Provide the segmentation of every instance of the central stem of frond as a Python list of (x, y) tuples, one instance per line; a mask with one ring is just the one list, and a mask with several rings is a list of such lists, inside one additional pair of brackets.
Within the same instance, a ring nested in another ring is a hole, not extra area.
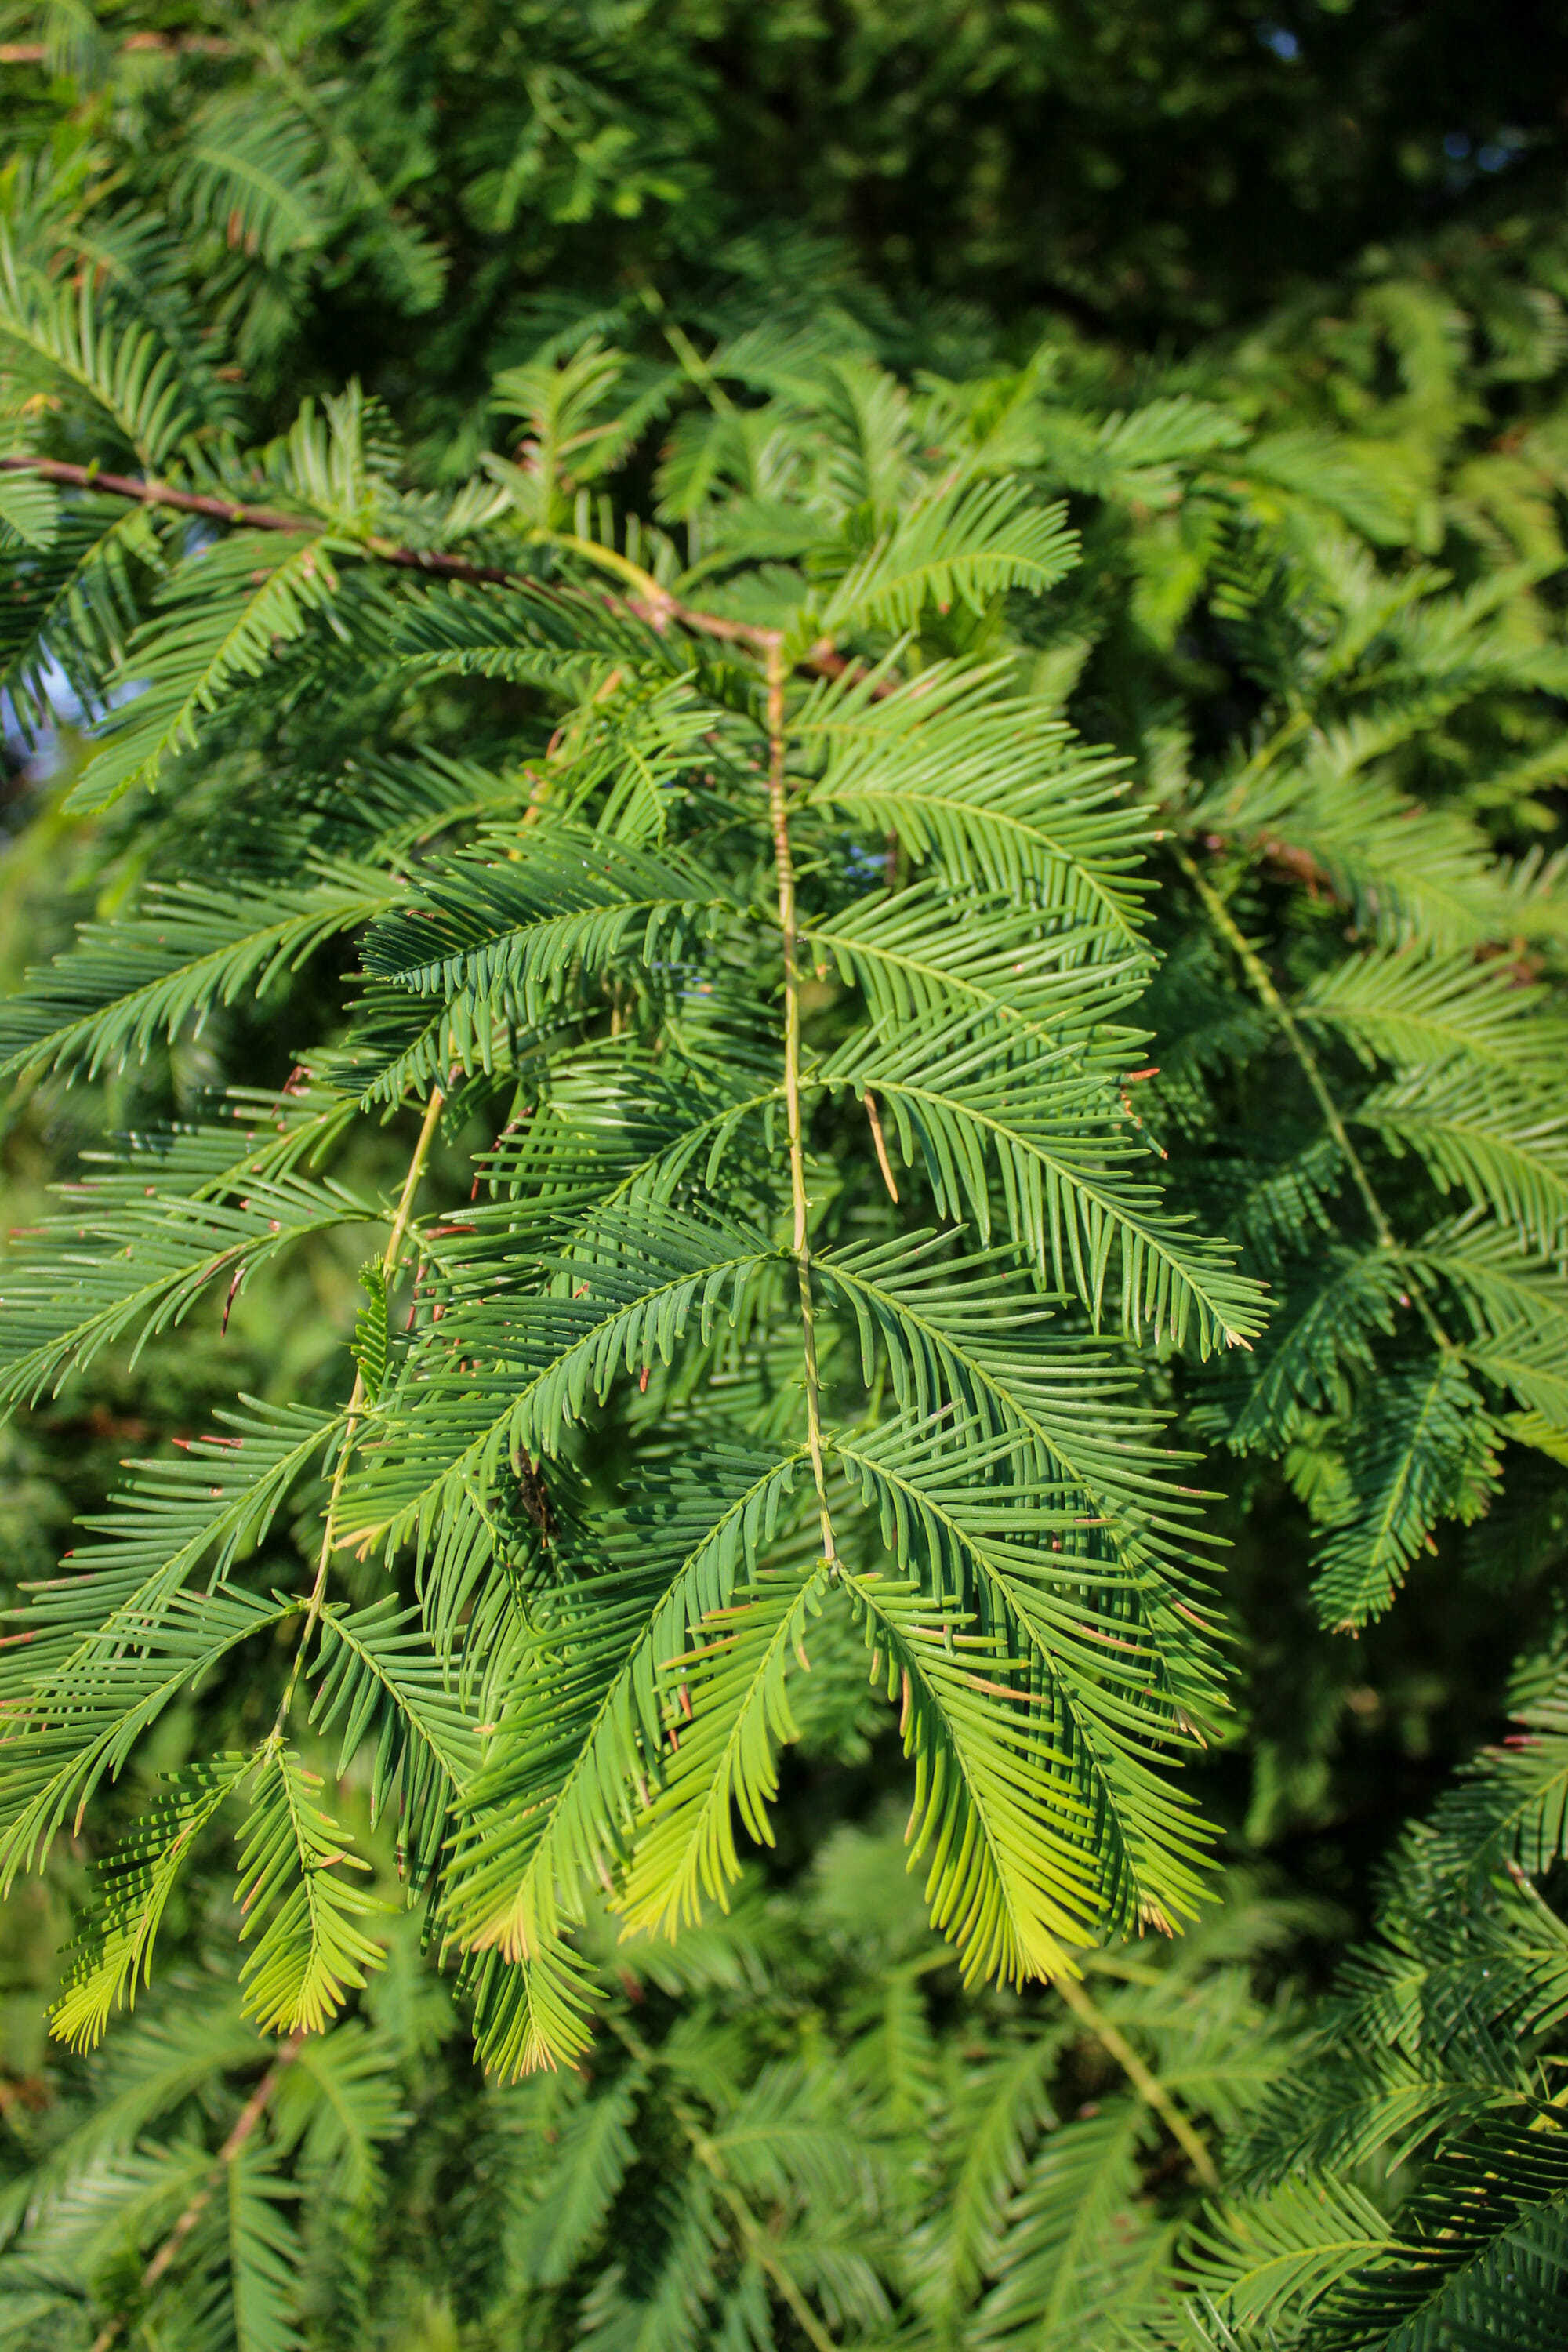
[(836, 1565), (837, 1557), (826, 1489), (821, 1432), (820, 1398), (810, 1256), (799, 1081), (801, 1025), (795, 877), (789, 836), (785, 756), (785, 667), (782, 644), (770, 643), (766, 649), (766, 713), (769, 755), (769, 808), (774, 852), (784, 970), (784, 1085), (794, 1220), (793, 1244), (801, 1304), (807, 1432), (818, 1504), (824, 1559)]
[[(274, 1738), (279, 1737), (286, 1724), (311, 1638), (321, 1615), (332, 1553), (337, 1543), (337, 1517), (366, 1395), (363, 1371), (356, 1371), (328, 1499), (316, 1572), (308, 1599), (305, 1621), (274, 1727)], [(392, 1222), (389, 1235), (381, 1261), (382, 1281), (389, 1285), (395, 1277), (427, 1158), (446, 1099), (443, 1087), (437, 1084), (432, 1089)]]

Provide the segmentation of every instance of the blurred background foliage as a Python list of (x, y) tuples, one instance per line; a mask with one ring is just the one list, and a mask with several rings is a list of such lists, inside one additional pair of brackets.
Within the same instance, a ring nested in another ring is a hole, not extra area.
[[(1385, 786), (1472, 826), (1530, 880), (1559, 853), (1568, 758), (1560, 649), (1568, 434), (1567, 25), (1547, 5), (986, 0), (263, 0), (234, 5), (0, 6), (1, 218), (47, 220), (75, 270), (120, 288), (176, 345), (219, 322), (258, 437), (354, 375), (401, 429), (415, 480), (449, 482), (514, 436), (489, 393), (495, 376), (603, 336), (645, 373), (651, 404), (616, 493), (674, 527), (695, 511), (680, 423), (713, 389), (705, 356), (761, 326), (808, 329), (984, 418), (1035, 402), (1033, 465), (1068, 498), (1085, 560), (1049, 602), (1032, 659), (1082, 734), (1132, 755), (1143, 790), (1176, 812), (1303, 709), (1319, 724), (1386, 713), (1390, 677), (1317, 658), (1352, 616), (1358, 565), (1502, 616), (1513, 663), (1435, 648), (1385, 740), (1339, 781), (1352, 814)], [(1226, 1900), (1180, 1946), (1103, 1954), (1089, 1978), (1098, 2026), (1047, 1994), (965, 1993), (901, 1872), (898, 1751), (830, 1662), (786, 1770), (776, 1851), (758, 1858), (736, 1913), (666, 1953), (604, 1945), (621, 1988), (588, 2068), (501, 2091), (478, 2075), (446, 1982), (401, 1928), (360, 2016), (291, 2065), (274, 2134), (193, 2226), (247, 2236), (257, 2308), (195, 2317), (180, 2343), (656, 2347), (833, 2339), (1110, 2345), (1169, 2267), (1205, 2182), (1105, 2039), (1125, 2036), (1219, 2150), (1290, 2063), (1344, 1945), (1373, 1928), (1386, 1859), (1478, 1746), (1503, 1734), (1512, 1660), (1554, 1635), (1568, 1480), (1546, 1452), (1522, 1456), (1489, 1515), (1440, 1530), (1393, 1612), (1356, 1635), (1324, 1631), (1311, 1605), (1313, 1507), (1336, 1464), (1307, 1430), (1292, 1457), (1225, 1447), (1234, 1408), (1173, 1363), (1162, 1378), (1218, 1497), (1237, 1708), (1233, 1734), (1194, 1777), (1224, 1836)], [(0, 2091), (13, 2223), (48, 2179), (69, 2184), (4, 2284), (0, 2322), (18, 2343), (92, 2343), (108, 2276), (137, 2336), (140, 2254), (182, 2210), (169, 2163), (149, 2175), (145, 2212), (102, 2188), (182, 2146), (198, 2187), (255, 2082), (260, 2042), (205, 1969), (224, 1884), (197, 1877), (165, 1932), (184, 1969), (89, 2062), (46, 2046), (44, 2018), (89, 1848), (5, 1906)], [(206, 1428), (224, 1398), (336, 1399), (363, 1250), (352, 1231), (298, 1252), (282, 1283), (90, 1371), (0, 1434), (0, 1564), (13, 1588), (42, 1576), (131, 1457)], [(5, 1223), (24, 1228), (96, 1131), (181, 1114), (215, 1081), (279, 1086), (337, 973), (329, 961), (93, 1089), (18, 1088), (4, 1108)], [(6, 988), (157, 865), (155, 830), (66, 813), (82, 716), (63, 706), (41, 747), (8, 735), (0, 835), (0, 978)], [(1205, 1045), (1189, 1013), (1228, 985), (1191, 945), (1191, 900), (1171, 870), (1155, 908), (1169, 961), (1150, 1025), (1188, 1026), (1194, 1071), (1225, 1066), (1237, 1125), (1268, 1126), (1269, 1076), (1246, 1030)], [(1247, 874), (1237, 911), (1306, 985), (1345, 908), (1314, 874), (1266, 856)], [(1161, 1100), (1177, 1192), (1236, 1230), (1224, 1136), (1166, 1068)], [(1522, 978), (1558, 981), (1563, 942), (1522, 898), (1510, 952)], [(1145, 461), (1118, 420), (1181, 399), (1202, 427)], [(121, 1789), (128, 1818), (192, 1738), (173, 1715)], [(209, 1748), (264, 1700), (231, 1688), (200, 1696)], [(434, 684), (420, 719), (440, 742), (468, 709)], [(371, 688), (342, 708), (342, 743), (375, 734)]]

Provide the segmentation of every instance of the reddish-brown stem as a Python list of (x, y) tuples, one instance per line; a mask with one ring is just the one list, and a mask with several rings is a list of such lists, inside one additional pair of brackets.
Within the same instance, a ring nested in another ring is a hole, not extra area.
[[(221, 2172), (234, 2162), (259, 2124), (285, 2067), (296, 2058), (304, 2035), (297, 2031), (279, 2044), (275, 2057), (244, 2105), (201, 2187), (195, 2192), (169, 2234), (152, 2257), (142, 2275), (142, 2294), (150, 2294), (171, 2267), (210, 2201)], [(118, 2315), (108, 2321), (94, 2340), (90, 2352), (109, 2352), (122, 2332), (125, 2323), (123, 2315)]]
[[(299, 535), (319, 534), (324, 529), (321, 520), (205, 493), (183, 490), (153, 479), (120, 475), (91, 467), (37, 456), (0, 456), (0, 472), (26, 473), (59, 485), (121, 498), (151, 507), (204, 517), (230, 526)], [(673, 621), (700, 635), (742, 646), (766, 657), (784, 642), (784, 633), (689, 607), (634, 567), (616, 559), (615, 568), (626, 572), (636, 583), (631, 595), (605, 600), (636, 614), (658, 630)], [(479, 585), (523, 587), (534, 584), (526, 575), (435, 551), (413, 549), (372, 535), (358, 543), (361, 551), (381, 562), (436, 578)], [(853, 667), (824, 639), (805, 654), (796, 667), (809, 675), (837, 678), (849, 672)], [(549, 534), (555, 542), (603, 563), (614, 552), (562, 534)], [(879, 698), (895, 690), (895, 681), (881, 680), (872, 692)]]
[[(43, 457), (0, 456), (0, 472), (26, 472), (50, 482), (136, 501), (144, 505), (204, 517), (232, 526), (301, 535), (318, 534), (323, 528), (320, 519), (248, 504), (213, 494), (186, 491), (153, 479), (123, 476), (89, 466)], [(404, 568), (481, 584), (521, 585), (520, 574), (434, 551), (410, 549), (372, 537), (361, 544), (379, 561)]]
[[(236, 44), (217, 36), (188, 35), (174, 37), (154, 32), (133, 33), (113, 46), (122, 52), (227, 57), (236, 54)], [(47, 62), (49, 55), (47, 44), (41, 42), (0, 43), (0, 64), (31, 64)]]
[(214, 495), (184, 491), (155, 480), (122, 476), (89, 466), (32, 456), (0, 456), (0, 472), (25, 472), (64, 486), (89, 489), (150, 505), (205, 516), (225, 522), (273, 530), (310, 533), (321, 528), (317, 520), (265, 508), (252, 507)]

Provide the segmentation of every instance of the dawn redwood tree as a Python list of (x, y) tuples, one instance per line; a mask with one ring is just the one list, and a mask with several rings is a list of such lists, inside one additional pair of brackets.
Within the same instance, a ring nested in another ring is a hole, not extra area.
[[(1302, 305), (1148, 382), (1065, 332), (1012, 351), (975, 314), (899, 313), (828, 247), (628, 253), (616, 282), (534, 296), (482, 398), (437, 343), (424, 374), (367, 339), (368, 391), (319, 339), (373, 278), (386, 314), (495, 342), (383, 157), (398, 45), (339, 56), (328, 99), (302, 69), (317, 34), (158, 26), (132, 47), (53, 23), (14, 63), (62, 69), (5, 185), (0, 654), (23, 773), (6, 885), (34, 965), (3, 1006), (18, 1233), (0, 1289), (5, 1393), (23, 1419), (0, 1833), (26, 1974), (67, 2053), (18, 2077), (0, 2325), (28, 2344), (868, 2340), (929, 2329), (979, 2343), (1545, 2344), (1559, 2313), (1562, 1675), (1551, 1627), (1568, 1454), (1562, 964), (1559, 321), (1549, 244), (1438, 242), (1421, 271), (1375, 264), (1337, 317)], [(1302, 2039), (1321, 1903), (1235, 1865), (1321, 1818), (1355, 1659), (1494, 1641), (1500, 1593), (1535, 1645), (1510, 1701), (1523, 1726), (1392, 1846), (1366, 1942)], [(580, 142), (629, 100), (592, 41), (528, 101)], [(542, 144), (506, 201), (633, 221), (631, 145), (568, 198)], [(641, 77), (708, 90), (709, 59), (677, 37)], [(93, 1445), (141, 1449), (105, 1503)]]

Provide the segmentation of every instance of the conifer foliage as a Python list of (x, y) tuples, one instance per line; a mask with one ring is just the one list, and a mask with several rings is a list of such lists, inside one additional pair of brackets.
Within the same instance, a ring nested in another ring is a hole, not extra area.
[[(226, 1799), (241, 1805), (247, 2012), (276, 2032), (319, 2028), (374, 1961), (354, 1857), (293, 1744), (302, 1725), (378, 1742), (374, 1813), (391, 1806), (415, 1889), (472, 1974), (483, 2051), (509, 2073), (577, 2053), (587, 1987), (568, 1937), (588, 1887), (608, 1882), (631, 1927), (675, 1930), (734, 1881), (736, 1821), (761, 1838), (819, 1619), (847, 1613), (902, 1724), (930, 1905), (973, 1977), (1047, 1977), (1097, 1933), (1193, 1915), (1201, 1833), (1162, 1768), (1216, 1706), (1192, 1518), (1110, 1339), (1236, 1349), (1261, 1328), (1260, 1295), (1221, 1243), (1168, 1208), (1123, 1091), (1143, 1042), (1125, 1013), (1151, 971), (1138, 860), (1146, 830), (1110, 761), (1083, 752), (997, 646), (1002, 601), (1047, 594), (1075, 558), (1061, 510), (962, 437), (922, 460), (907, 396), (863, 363), (824, 378), (855, 409), (772, 528), (812, 540), (797, 573), (715, 548), (706, 609), (666, 535), (607, 530), (552, 470), (556, 453), (628, 437), (621, 358), (594, 339), (503, 383), (524, 415), (523, 453), (427, 512), (424, 561), (385, 562), (405, 507), (384, 425), (353, 389), (228, 474), (233, 528), (196, 534), (162, 473), (139, 499), (155, 555), (118, 669), (71, 674), (84, 704), (113, 709), (73, 795), (89, 810), (202, 772), (214, 835), (258, 786), (252, 743), (282, 700), (303, 729), (350, 659), (401, 680), (503, 680), (525, 698), (505, 764), (463, 772), (415, 752), (362, 798), (355, 772), (300, 781), (224, 888), (161, 851), (148, 892), (43, 969), (5, 1010), (12, 1073), (105, 1072), (346, 939), (358, 957), (338, 1024), (272, 1098), (214, 1099), (197, 1122), (127, 1137), (16, 1265), (5, 1298), (10, 1391), (30, 1402), (95, 1355), (265, 1282), (292, 1243), (379, 1214), (337, 1177), (364, 1122), (405, 1122), (410, 1139), (336, 1409), (302, 1416), (241, 1400), (175, 1476), (150, 1465), (30, 1611), (11, 1692), (5, 1864), (34, 1868), (183, 1688), (281, 1636), (295, 1659), (274, 1724), (249, 1757), (194, 1765), (111, 1858), (59, 2016), (85, 2042), (152, 1966), (155, 1921), (195, 1831)], [(246, 1571), (276, 1517), (312, 1478), (328, 1484), (315, 1572), (291, 1595)], [(88, 392), (140, 415), (166, 362), (91, 323), (79, 348), (116, 352)], [(60, 373), (44, 325), (49, 290), (17, 278), (11, 341)], [(32, 549), (16, 565), (40, 626), (22, 662), (55, 655)], [(469, 1140), (456, 1190), (429, 1169), (443, 1130)]]
[[(500, 335), (400, 185), (372, 68), (319, 99), (308, 33), (149, 31), (138, 68), (86, 14), (58, 11), (14, 59), (115, 94), (88, 141), (33, 139), (0, 202), (0, 686), (31, 797), (8, 859), (62, 857), (91, 902), (40, 887), (36, 954), (0, 1004), (6, 1120), (54, 1182), (0, 1265), (0, 1399), (45, 1433), (110, 1376), (148, 1398), (188, 1358), (200, 1405), (136, 1415), (125, 1474), (18, 1595), (0, 1658), (0, 1886), (68, 1909), (47, 2107), (0, 2189), (0, 2342), (109, 2345), (865, 2345), (1520, 2347), (1559, 2342), (1568, 2244), (1561, 2098), (1564, 1668), (1541, 1594), (1568, 1498), (1568, 1088), (1563, 1047), (1561, 499), (1560, 304), (1524, 268), (1373, 274), (1339, 320), (1284, 309), (1246, 343), (1133, 381), (1067, 335), (1005, 349), (969, 314), (900, 319), (826, 249), (795, 243), (533, 296)], [(1314, 1675), (1460, 1568), (1539, 1625), (1510, 1748), (1487, 1749), (1386, 1861), (1373, 1931), (1314, 2006), (1282, 1957), (1338, 1924), (1234, 1855), (1312, 1816)], [(630, 106), (594, 31), (530, 83), (531, 138), (464, 184), (487, 236), (677, 202), (679, 172), (628, 164)], [(283, 397), (315, 301), (364, 287), (496, 362), (459, 400), (445, 357), (409, 398), (389, 358)], [(1244, 1727), (1249, 1560), (1283, 1512), (1302, 1551), (1294, 1717)], [(794, 1790), (860, 1774), (903, 1801), (818, 1831)], [(1504, 398), (1521, 412), (1500, 444), (1471, 425)], [(1251, 1809), (1225, 1777), (1246, 1737)]]

